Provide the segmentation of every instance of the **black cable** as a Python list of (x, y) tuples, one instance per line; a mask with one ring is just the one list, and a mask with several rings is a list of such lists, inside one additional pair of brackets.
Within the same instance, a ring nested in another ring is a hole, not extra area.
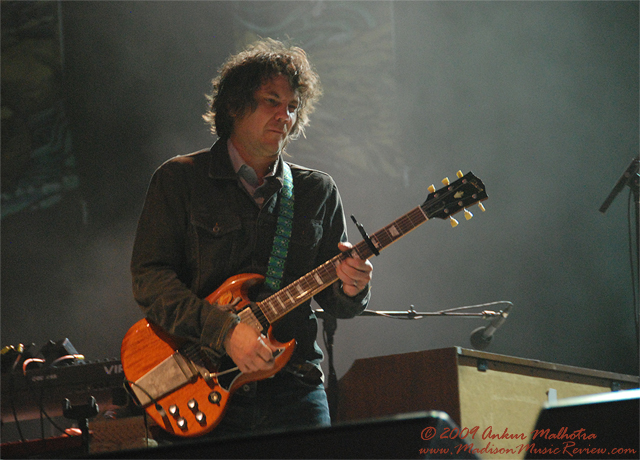
[[(50, 422), (52, 426), (58, 430), (63, 434), (70, 434), (68, 433), (56, 423), (53, 420), (49, 415), (45, 409), (43, 403), (44, 397), (44, 393), (45, 385), (43, 384), (42, 390), (39, 399), (35, 389), (31, 387), (29, 380), (25, 373), (25, 380), (26, 386), (29, 391), (33, 397), (37, 398), (38, 407), (40, 411), (41, 433), (42, 439), (45, 439), (44, 434), (44, 422), (43, 415)], [(76, 436), (77, 435), (69, 435), (72, 436)]]
[(123, 386), (126, 392), (129, 396), (135, 405), (143, 409), (143, 417), (145, 428), (145, 435), (146, 439), (147, 447), (149, 447), (149, 429), (146, 409), (141, 405), (135, 396), (130, 388), (131, 384), (135, 386), (143, 392), (151, 401), (162, 418), (166, 417), (166, 412), (157, 400), (145, 389), (141, 386), (136, 383), (125, 378), (123, 382)]
[(132, 398), (132, 400), (137, 407), (144, 408), (137, 400), (137, 398), (133, 398), (136, 394), (131, 394), (125, 384), (134, 385), (142, 391), (148, 397), (163, 418), (166, 414), (163, 408), (155, 398), (151, 396), (151, 394), (142, 387), (135, 382), (129, 380), (125, 378), (123, 383), (125, 390)]
[(41, 389), (40, 393), (40, 397), (38, 401), (38, 405), (40, 410), (39, 416), (40, 426), (41, 435), (41, 439), (45, 439), (44, 426), (44, 419), (43, 415), (47, 412), (44, 409), (44, 385)]
[(26, 441), (22, 432), (20, 421), (19, 421), (15, 404), (15, 393), (14, 395), (15, 387), (15, 381), (14, 377), (15, 367), (15, 362), (10, 374), (10, 402), (13, 415), (17, 430), (21, 441), (24, 442)]
[(149, 448), (149, 427), (146, 409), (144, 412), (143, 410), (143, 419), (145, 430), (145, 435), (146, 447)]

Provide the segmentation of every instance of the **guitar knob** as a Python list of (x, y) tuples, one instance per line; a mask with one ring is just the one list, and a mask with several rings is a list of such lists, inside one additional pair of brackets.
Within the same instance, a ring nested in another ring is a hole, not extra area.
[(478, 202), (478, 207), (480, 208), (482, 212), (485, 212), (486, 209), (485, 208), (481, 202), (479, 204)]
[(442, 183), (446, 186), (448, 186), (450, 183), (449, 179), (447, 178), (449, 177), (445, 177), (442, 181)]
[(203, 412), (199, 411), (198, 410), (195, 414), (196, 421), (201, 425), (205, 425), (206, 423), (206, 416)]
[(458, 170), (456, 174), (457, 177), (460, 178), (464, 177), (464, 175), (461, 170)]
[(455, 228), (459, 223), (453, 216), (450, 216), (450, 220), (451, 226)]
[(177, 405), (173, 404), (168, 408), (169, 412), (172, 416), (177, 417), (179, 416), (179, 409)]
[(221, 399), (221, 395), (219, 392), (215, 391), (214, 391), (210, 393), (208, 397), (209, 401), (210, 402), (219, 406), (220, 404)]
[(188, 401), (187, 405), (188, 407), (191, 411), (196, 412), (198, 409), (198, 404), (196, 400), (194, 399), (192, 399)]
[(187, 422), (185, 418), (181, 417), (179, 417), (176, 421), (177, 426), (183, 431), (187, 429)]
[(473, 216), (473, 214), (469, 211), (466, 209), (464, 209), (464, 213), (465, 217), (466, 220), (470, 220)]
[(434, 193), (436, 190), (435, 186), (433, 184), (428, 187), (428, 191), (431, 193)]

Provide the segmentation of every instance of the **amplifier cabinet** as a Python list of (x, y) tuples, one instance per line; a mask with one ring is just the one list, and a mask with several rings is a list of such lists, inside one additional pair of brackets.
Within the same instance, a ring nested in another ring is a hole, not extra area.
[[(446, 412), (460, 428), (467, 442), (484, 451), (476, 453), (483, 458), (507, 458), (506, 451), (527, 443), (543, 404), (549, 400), (636, 388), (640, 385), (638, 377), (483, 352), (456, 347), (361, 359), (357, 360), (339, 382), (337, 417), (338, 421), (357, 420), (425, 410), (436, 410)], [(516, 457), (524, 458), (524, 451)]]

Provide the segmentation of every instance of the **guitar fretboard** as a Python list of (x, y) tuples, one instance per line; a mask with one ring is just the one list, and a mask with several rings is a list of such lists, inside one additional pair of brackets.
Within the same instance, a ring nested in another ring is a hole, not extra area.
[[(372, 257), (374, 253), (367, 242), (363, 240), (345, 253), (341, 253), (266, 299), (259, 303), (260, 309), (270, 324), (276, 321), (296, 307), (306, 301), (338, 280), (336, 268), (341, 262), (352, 254), (364, 260)], [(369, 237), (377, 252), (380, 251), (428, 220), (427, 216), (421, 207), (417, 207)]]
[(450, 184), (447, 179), (443, 188), (432, 192), (422, 205), (413, 209), (369, 237), (369, 241), (363, 240), (349, 251), (339, 254), (284, 288), (257, 304), (257, 309), (253, 311), (253, 319), (265, 327), (272, 324), (293, 309), (338, 280), (336, 268), (343, 260), (352, 255), (364, 260), (368, 259), (428, 220), (435, 217), (445, 219), (473, 204), (488, 198), (483, 183), (470, 172), (464, 176), (459, 172), (459, 179)]

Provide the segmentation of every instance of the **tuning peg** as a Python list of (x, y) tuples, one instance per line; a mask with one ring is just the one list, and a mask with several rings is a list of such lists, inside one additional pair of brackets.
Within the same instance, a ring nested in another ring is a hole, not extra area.
[(480, 203), (479, 201), (478, 206), (481, 210), (483, 212), (485, 212), (486, 209), (485, 208), (481, 202)]
[(428, 191), (431, 193), (434, 193), (436, 190), (435, 186), (433, 184), (428, 187)]
[(458, 170), (456, 174), (456, 175), (458, 178), (462, 178), (464, 175), (461, 170)]
[(449, 179), (447, 178), (449, 177), (445, 177), (442, 181), (442, 183), (446, 186), (448, 186), (450, 183)]
[(465, 218), (466, 220), (470, 220), (473, 216), (473, 214), (465, 208), (464, 211)]
[(452, 216), (450, 216), (450, 222), (452, 227), (454, 228), (460, 223)]

